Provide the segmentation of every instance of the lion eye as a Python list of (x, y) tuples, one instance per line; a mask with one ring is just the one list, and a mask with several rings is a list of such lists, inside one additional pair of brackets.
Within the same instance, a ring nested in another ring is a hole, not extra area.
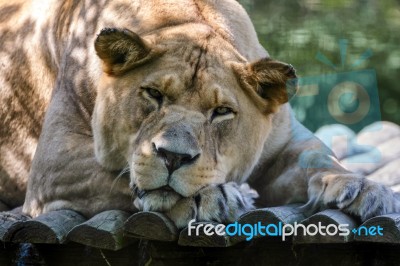
[(232, 109), (228, 107), (218, 107), (214, 109), (213, 117), (217, 116), (221, 116), (226, 115), (233, 113)]
[(152, 88), (146, 88), (146, 92), (152, 97), (158, 100), (159, 98), (160, 100), (163, 96), (161, 92), (156, 89)]
[(149, 87), (147, 88), (145, 87), (141, 88), (145, 91), (148, 96), (148, 98), (151, 98), (157, 101), (157, 102), (161, 107), (161, 105), (163, 102), (163, 95), (159, 90)]

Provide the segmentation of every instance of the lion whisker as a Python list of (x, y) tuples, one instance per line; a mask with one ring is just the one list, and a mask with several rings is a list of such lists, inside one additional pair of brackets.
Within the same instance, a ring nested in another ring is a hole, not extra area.
[(112, 183), (110, 190), (110, 194), (111, 193), (115, 186), (123, 175), (129, 172), (130, 172), (130, 168), (128, 164), (126, 167), (124, 167), (114, 180)]

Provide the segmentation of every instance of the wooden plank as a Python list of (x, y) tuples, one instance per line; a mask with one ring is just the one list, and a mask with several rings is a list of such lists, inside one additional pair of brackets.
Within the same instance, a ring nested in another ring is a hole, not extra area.
[(66, 238), (69, 231), (75, 226), (82, 223), (86, 220), (83, 216), (76, 212), (71, 210), (59, 210), (57, 211), (53, 211), (40, 215), (34, 219), (30, 219), (25, 221), (20, 221), (12, 225), (5, 236), (8, 241), (19, 243), (36, 243), (59, 244), (63, 243), (67, 240)]
[[(355, 235), (355, 240), (362, 242), (374, 242), (381, 243), (400, 244), (400, 213), (390, 214), (374, 217), (368, 220), (359, 227), (357, 235)], [(374, 228), (371, 235), (370, 228)], [(379, 233), (380, 232), (384, 235), (380, 235)], [(380, 227), (383, 230), (379, 230)]]
[[(229, 242), (229, 236), (225, 235), (219, 235), (215, 233), (215, 227), (221, 225), (217, 223), (205, 222), (196, 222), (191, 225), (200, 229), (196, 232), (195, 230), (191, 230), (187, 227), (181, 231), (179, 237), (178, 244), (182, 246), (205, 247), (226, 247), (231, 245)], [(211, 235), (206, 235), (203, 229), (208, 230), (214, 234)], [(211, 229), (205, 229), (209, 227)]]
[(126, 246), (135, 241), (134, 239), (131, 239), (124, 236), (123, 227), (124, 223), (128, 218), (130, 214), (128, 212), (117, 210), (109, 210), (96, 215), (86, 222), (76, 226), (69, 232), (67, 239), (85, 245), (102, 249), (114, 250), (118, 250)]
[[(302, 244), (331, 243), (346, 243), (352, 241), (354, 235), (351, 230), (357, 227), (357, 222), (351, 217), (338, 210), (325, 210), (313, 215), (305, 220), (301, 223), (305, 226), (316, 225), (308, 231), (312, 233), (305, 235), (303, 229), (299, 229), (296, 236), (295, 235), (293, 239), (293, 243), (298, 244)], [(345, 227), (349, 230), (350, 235), (340, 235), (339, 225), (345, 225), (349, 225)], [(315, 231), (315, 226), (322, 227), (324, 228), (322, 230), (324, 235), (317, 233), (316, 235), (312, 235)]]
[(167, 241), (175, 241), (178, 236), (178, 230), (173, 222), (169, 218), (164, 215), (160, 213), (154, 212), (139, 212), (134, 214), (125, 222), (124, 229), (127, 235), (138, 238), (142, 238), (150, 240)]
[[(305, 219), (307, 217), (304, 213), (299, 207), (303, 205), (297, 204), (275, 207), (263, 208), (254, 210), (242, 215), (238, 220), (238, 224), (255, 224), (260, 223), (264, 226), (271, 224), (279, 225), (280, 222), (283, 225), (288, 224), (292, 224), (295, 222), (299, 222)], [(243, 235), (240, 236), (236, 235), (229, 238), (230, 245), (237, 244), (235, 243), (246, 241), (247, 236)], [(255, 239), (263, 237), (267, 237), (258, 234), (254, 236)]]
[(259, 222), (266, 223), (274, 223), (281, 222), (284, 224), (291, 224), (295, 222), (298, 222), (305, 219), (306, 215), (304, 213), (299, 207), (304, 206), (301, 204), (292, 204), (288, 205), (275, 207), (262, 208), (250, 211), (242, 215), (238, 220), (238, 222), (243, 223), (255, 223)]
[(4, 242), (9, 242), (8, 238), (7, 233), (12, 226), (17, 223), (20, 222), (26, 221), (30, 219), (29, 217), (23, 214), (22, 215), (21, 209), (14, 209), (14, 210), (6, 212), (0, 212), (0, 240)]

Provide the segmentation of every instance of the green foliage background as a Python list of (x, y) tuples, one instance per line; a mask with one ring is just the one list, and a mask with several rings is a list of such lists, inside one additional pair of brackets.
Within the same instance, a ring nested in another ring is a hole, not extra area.
[[(331, 73), (364, 69), (375, 69), (377, 76), (382, 120), (388, 120), (400, 124), (400, 90), (399, 86), (400, 68), (400, 0), (394, 0), (289, 0), (274, 1), (258, 0), (238, 0), (248, 12), (256, 28), (260, 41), (273, 58), (290, 63), (297, 69), (299, 76), (312, 76)], [(341, 63), (338, 43), (340, 39), (348, 39), (347, 57), (344, 67), (340, 69)], [(355, 69), (349, 68), (367, 49), (371, 49), (374, 54)], [(317, 52), (323, 53), (333, 63), (340, 67), (335, 69), (316, 60)], [(315, 125), (309, 125), (310, 129), (314, 130), (326, 122), (317, 120)], [(306, 111), (305, 120), (314, 114)]]

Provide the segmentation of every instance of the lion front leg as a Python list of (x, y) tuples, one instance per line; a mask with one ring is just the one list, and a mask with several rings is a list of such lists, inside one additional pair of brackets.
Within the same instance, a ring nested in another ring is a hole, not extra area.
[(248, 184), (243, 184), (239, 185), (234, 182), (230, 182), (222, 184), (206, 186), (200, 190), (192, 197), (180, 199), (177, 203), (171, 210), (166, 213), (174, 222), (178, 228), (183, 228), (187, 226), (190, 220), (194, 219), (197, 221), (211, 221), (221, 223), (228, 223), (236, 220), (242, 214), (254, 208), (254, 199), (258, 197), (258, 195), (256, 191), (250, 188)]
[(393, 191), (382, 184), (377, 183), (359, 175), (352, 173), (337, 173), (323, 172), (317, 174), (310, 178), (308, 191), (309, 201), (306, 206), (309, 210), (318, 207), (322, 209), (330, 207), (336, 207), (347, 213), (358, 216), (364, 221), (372, 217), (376, 216), (400, 211), (400, 202), (396, 199)]

